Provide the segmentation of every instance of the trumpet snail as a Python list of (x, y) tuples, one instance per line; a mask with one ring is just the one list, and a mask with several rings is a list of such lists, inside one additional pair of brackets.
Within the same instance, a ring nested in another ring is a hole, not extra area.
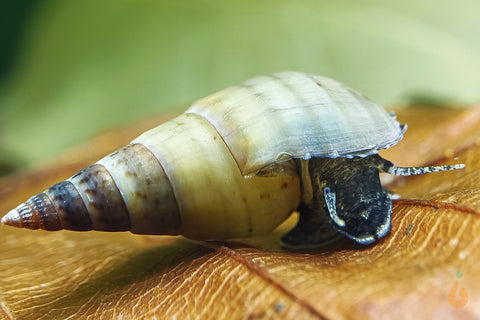
[(402, 139), (406, 126), (398, 123), (394, 115), (355, 91), (330, 78), (290, 71), (256, 77), (196, 101), (184, 114), (144, 133), (130, 143), (69, 178), (32, 197), (2, 218), (2, 224), (32, 229), (56, 230), (65, 229), (72, 230), (129, 231), (139, 234), (183, 235), (195, 239), (223, 239), (252, 236), (270, 232), (296, 210), (301, 213), (297, 226), (282, 238), (285, 245), (291, 247), (311, 247), (321, 245), (341, 234), (361, 244), (369, 244), (386, 235), (391, 227), (392, 202), (380, 183), (379, 171), (401, 176), (464, 168), (460, 165), (409, 168), (399, 167), (377, 155), (378, 151), (392, 146)]

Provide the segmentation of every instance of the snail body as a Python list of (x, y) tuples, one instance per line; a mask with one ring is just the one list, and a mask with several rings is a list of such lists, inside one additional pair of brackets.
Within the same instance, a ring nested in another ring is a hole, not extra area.
[[(458, 169), (462, 165), (416, 168), (401, 168), (377, 155), (378, 150), (388, 148), (402, 139), (405, 128), (396, 121), (395, 116), (351, 89), (329, 78), (291, 71), (256, 77), (197, 101), (184, 114), (144, 133), (130, 143), (69, 178), (32, 197), (2, 218), (3, 224), (33, 229), (55, 230), (66, 229), (72, 230), (127, 231), (140, 234), (182, 235), (194, 239), (225, 239), (265, 234), (271, 231), (296, 210), (301, 211), (298, 226), (282, 239), (290, 247), (318, 246), (340, 233), (362, 244), (368, 244), (387, 234), (390, 229), (391, 201), (381, 186), (378, 177), (380, 171), (403, 175)], [(357, 192), (348, 192), (353, 187)]]

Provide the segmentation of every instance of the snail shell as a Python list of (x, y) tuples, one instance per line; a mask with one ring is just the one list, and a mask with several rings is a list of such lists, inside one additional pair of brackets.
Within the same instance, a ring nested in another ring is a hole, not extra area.
[[(222, 239), (264, 234), (272, 230), (298, 208), (305, 207), (320, 190), (308, 173), (308, 165), (301, 168), (310, 158), (343, 159), (366, 158), (395, 144), (402, 139), (405, 128), (397, 122), (394, 115), (351, 89), (329, 78), (292, 71), (256, 77), (197, 101), (184, 114), (144, 133), (127, 145), (63, 181), (34, 196), (7, 214), (2, 220), (3, 224), (33, 229), (57, 230), (64, 229), (74, 230), (129, 231), (140, 234), (180, 234), (195, 239)], [(336, 230), (349, 235), (348, 231), (334, 225), (345, 223), (335, 212), (336, 202), (332, 186), (323, 188), (325, 199), (323, 206), (330, 216)], [(382, 220), (381, 231), (375, 225), (376, 235), (367, 239), (354, 235), (349, 236), (356, 241), (366, 244), (387, 233), (390, 227), (391, 206), (384, 206), (388, 219)], [(398, 174), (406, 173), (391, 163), (386, 164), (376, 158), (380, 169)]]

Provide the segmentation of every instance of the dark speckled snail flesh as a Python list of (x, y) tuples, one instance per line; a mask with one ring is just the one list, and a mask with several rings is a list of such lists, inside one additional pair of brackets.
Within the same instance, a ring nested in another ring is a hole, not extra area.
[(129, 231), (139, 234), (183, 235), (193, 239), (225, 239), (267, 234), (297, 209), (300, 213), (299, 223), (282, 239), (286, 247), (312, 247), (321, 245), (342, 234), (361, 244), (369, 244), (386, 235), (391, 227), (392, 202), (380, 183), (379, 171), (401, 176), (464, 168), (464, 165), (409, 168), (398, 167), (376, 154), (379, 150), (391, 147), (401, 140), (406, 127), (399, 124), (394, 115), (355, 91), (329, 78), (298, 72), (282, 72), (270, 75), (258, 76), (197, 101), (184, 114), (144, 133), (129, 144), (63, 181), (32, 197), (2, 218), (2, 224), (32, 229), (56, 230), (65, 229), (72, 230)]

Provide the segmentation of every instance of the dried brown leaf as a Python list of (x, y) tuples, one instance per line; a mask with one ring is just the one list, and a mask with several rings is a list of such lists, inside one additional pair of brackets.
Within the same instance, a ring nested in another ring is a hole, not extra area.
[[(385, 156), (400, 165), (417, 165), (441, 162), (467, 163), (466, 170), (397, 179), (390, 186), (404, 198), (394, 202), (392, 232), (376, 244), (366, 247), (344, 240), (322, 249), (297, 252), (282, 249), (278, 243), (278, 237), (296, 222), (291, 218), (271, 235), (236, 242), (216, 243), (195, 242), (179, 237), (150, 237), (121, 233), (89, 233), (31, 231), (4, 227), (0, 229), (0, 319), (129, 318), (156, 318), (301, 319), (343, 318), (348, 319), (381, 318), (472, 318), (480, 317), (480, 268), (477, 263), (480, 253), (476, 248), (480, 241), (480, 180), (479, 174), (480, 106), (466, 111), (407, 109), (399, 113), (399, 119), (411, 126), (402, 144), (384, 152)], [(0, 212), (5, 212), (32, 194), (69, 175), (138, 134), (144, 128), (141, 124), (118, 140), (117, 132), (104, 135), (85, 147), (99, 153), (86, 160), (81, 148), (73, 151), (55, 166), (0, 180)], [(455, 309), (461, 305), (460, 292), (469, 294), (466, 305)]]

